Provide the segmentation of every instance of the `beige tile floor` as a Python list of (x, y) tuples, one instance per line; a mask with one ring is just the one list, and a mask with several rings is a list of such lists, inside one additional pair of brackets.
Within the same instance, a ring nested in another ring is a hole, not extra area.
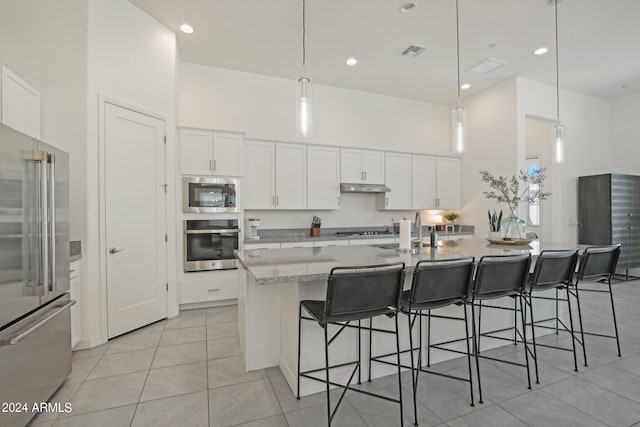
[[(52, 400), (73, 405), (73, 413), (61, 415), (42, 414), (31, 423), (36, 427), (55, 426), (196, 426), (309, 427), (326, 425), (324, 394), (319, 394), (296, 400), (278, 368), (245, 372), (238, 341), (237, 310), (235, 306), (184, 311), (176, 318), (158, 322), (113, 340), (97, 348), (73, 352), (73, 371)], [(485, 404), (469, 407), (467, 384), (433, 376), (421, 376), (417, 399), (420, 426), (446, 425), (451, 426), (629, 426), (640, 421), (640, 281), (616, 284), (615, 290), (624, 357), (617, 357), (613, 341), (597, 338), (588, 339), (589, 368), (580, 365), (580, 373), (573, 372), (571, 353), (539, 348), (541, 384), (528, 391), (523, 368), (493, 362), (481, 362)], [(349, 391), (338, 412), (334, 426), (388, 427), (399, 425), (398, 405)], [(584, 316), (589, 330), (606, 330), (610, 324), (607, 296), (584, 293), (583, 303)], [(362, 385), (390, 395), (397, 393), (396, 377), (391, 376)], [(522, 360), (522, 345), (508, 345), (491, 353), (509, 360)], [(465, 358), (436, 365), (435, 369), (461, 375), (466, 375)], [(406, 426), (413, 424), (409, 375), (403, 375)], [(571, 343), (562, 336), (550, 335), (539, 340), (545, 342)]]

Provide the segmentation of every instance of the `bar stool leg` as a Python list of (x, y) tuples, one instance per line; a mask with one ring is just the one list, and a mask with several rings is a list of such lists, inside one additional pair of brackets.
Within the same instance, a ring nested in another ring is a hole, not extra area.
[(523, 305), (522, 294), (519, 298), (520, 300), (520, 304), (522, 320), (522, 337), (525, 349), (525, 362), (527, 371), (528, 389), (532, 389), (531, 382), (530, 371), (529, 367), (528, 346), (526, 334), (526, 309)]
[(296, 399), (300, 401), (300, 376), (301, 368), (300, 370), (301, 358), (301, 333), (302, 307), (303, 306), (299, 305), (299, 310), (298, 333), (298, 355), (297, 362), (298, 360), (297, 367), (297, 388)]
[(399, 314), (396, 312), (395, 317), (394, 315), (395, 321), (395, 333), (396, 341), (397, 359), (398, 381), (399, 400), (400, 410), (400, 426), (403, 427), (403, 414), (404, 416), (403, 407), (402, 391), (401, 368), (401, 359), (400, 346), (399, 335), (398, 318)]
[(555, 299), (555, 332), (557, 336), (559, 332), (558, 325), (559, 327), (559, 319), (558, 315), (559, 315), (558, 303), (559, 295), (558, 288), (556, 288), (555, 291), (556, 296)]
[(513, 308), (514, 314), (514, 340), (513, 344), (516, 345), (517, 345), (517, 320), (518, 316), (517, 309), (517, 303), (515, 299), (514, 300)]
[[(358, 384), (361, 384), (361, 322), (362, 321), (358, 320)], [(369, 365), (371, 362), (371, 360), (369, 360)]]
[(325, 361), (326, 383), (327, 414), (328, 426), (330, 427), (332, 419), (331, 413), (330, 394), (330, 388), (329, 365), (328, 342), (328, 323), (324, 328), (324, 337)]
[(471, 304), (472, 314), (471, 312), (472, 322), (473, 345), (473, 349), (475, 358), (476, 370), (478, 381), (479, 398), (478, 402), (483, 405), (483, 403), (480, 372), (478, 350), (479, 343), (476, 338), (477, 336), (476, 332), (475, 311), (475, 305), (472, 299)]
[(471, 406), (473, 407), (475, 406), (474, 402), (473, 387), (472, 371), (471, 358), (471, 351), (469, 341), (470, 337), (469, 336), (468, 317), (467, 312), (467, 307), (463, 304), (462, 306), (464, 313), (465, 330), (467, 355), (468, 367), (469, 378), (470, 390)]
[(414, 353), (412, 331), (411, 313), (410, 310), (407, 314), (409, 330), (409, 339), (410, 349), (409, 351), (411, 359), (412, 388), (413, 398), (414, 420), (414, 425), (416, 426), (418, 425), (417, 416), (417, 410), (416, 393), (417, 395), (416, 386), (416, 377), (415, 372)]
[(612, 291), (611, 280), (611, 276), (610, 278), (609, 276), (608, 281), (609, 292), (612, 310), (614, 325), (616, 339), (618, 354), (621, 358), (621, 349), (620, 345), (618, 329), (616, 316), (614, 304), (614, 300)]
[(374, 318), (370, 318), (369, 327), (369, 356), (368, 377), (368, 382), (372, 382), (371, 377), (372, 365), (371, 361), (372, 357), (372, 328), (373, 330), (372, 319)]
[(582, 319), (580, 301), (579, 297), (578, 282), (576, 282), (575, 287), (575, 294), (577, 305), (579, 322), (580, 326), (581, 342), (583, 352), (584, 366), (588, 367), (587, 359), (586, 346), (583, 323)]
[[(531, 293), (529, 295), (529, 305), (531, 317), (532, 334), (532, 338), (534, 358), (534, 363), (536, 378), (536, 384), (540, 384), (539, 379), (539, 375), (537, 359), (536, 335), (535, 332), (535, 324), (533, 310), (533, 302), (532, 304), (533, 299)], [(525, 300), (525, 306), (526, 304), (526, 296), (524, 296)], [(526, 328), (526, 324), (524, 327)]]
[(481, 332), (481, 320), (482, 306), (482, 302), (480, 299), (479, 303), (478, 312), (478, 322), (477, 341), (478, 343), (477, 348), (477, 352), (480, 353), (481, 351), (480, 346), (482, 333)]
[(427, 310), (427, 321), (428, 319), (427, 328), (427, 367), (430, 367), (430, 356), (431, 328), (431, 310)]
[(576, 339), (575, 334), (571, 304), (570, 299), (570, 292), (568, 286), (567, 289), (567, 302), (569, 314), (571, 331), (572, 340), (572, 344), (574, 360), (574, 371), (578, 373), (577, 359), (575, 343)]

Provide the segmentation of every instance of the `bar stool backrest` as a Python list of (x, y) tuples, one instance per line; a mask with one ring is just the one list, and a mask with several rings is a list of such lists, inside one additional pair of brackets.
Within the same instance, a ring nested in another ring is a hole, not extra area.
[(403, 286), (405, 265), (402, 261), (397, 263), (369, 266), (337, 267), (332, 269), (328, 278), (325, 308), (325, 315), (328, 322), (336, 321), (364, 319), (388, 312), (389, 308), (398, 309)]
[(578, 249), (572, 250), (552, 250), (542, 251), (537, 258), (534, 269), (530, 282), (533, 287), (550, 287), (554, 285), (565, 284), (569, 284), (573, 277), (578, 259)]
[(578, 279), (582, 280), (586, 278), (600, 277), (609, 278), (614, 275), (621, 250), (620, 245), (615, 245), (611, 246), (595, 246), (586, 248), (580, 257), (580, 261), (577, 275)]
[(410, 308), (417, 308), (422, 307), (435, 308), (458, 302), (465, 303), (470, 294), (474, 267), (475, 257), (466, 257), (447, 260), (424, 260), (419, 262), (414, 270), (409, 298)]
[(473, 299), (490, 299), (519, 294), (523, 291), (530, 269), (531, 255), (525, 255), (511, 256), (509, 255), (497, 255), (493, 256), (483, 256), (477, 266), (474, 284)]

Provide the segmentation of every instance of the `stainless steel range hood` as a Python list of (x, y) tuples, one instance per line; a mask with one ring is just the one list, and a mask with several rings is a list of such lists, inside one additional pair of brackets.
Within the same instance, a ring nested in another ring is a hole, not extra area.
[(390, 188), (385, 185), (379, 184), (372, 184), (350, 183), (340, 183), (340, 189), (341, 193), (382, 193), (389, 192)]

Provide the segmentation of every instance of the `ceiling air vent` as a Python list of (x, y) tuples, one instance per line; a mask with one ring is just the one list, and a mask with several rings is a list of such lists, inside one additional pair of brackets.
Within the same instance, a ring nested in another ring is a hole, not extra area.
[(495, 59), (491, 58), (487, 58), (466, 70), (469, 72), (486, 75), (487, 74), (506, 64), (505, 62)]
[(411, 45), (401, 53), (403, 54), (401, 55), (406, 56), (415, 57), (421, 54), (425, 49), (424, 47), (413, 45)]

